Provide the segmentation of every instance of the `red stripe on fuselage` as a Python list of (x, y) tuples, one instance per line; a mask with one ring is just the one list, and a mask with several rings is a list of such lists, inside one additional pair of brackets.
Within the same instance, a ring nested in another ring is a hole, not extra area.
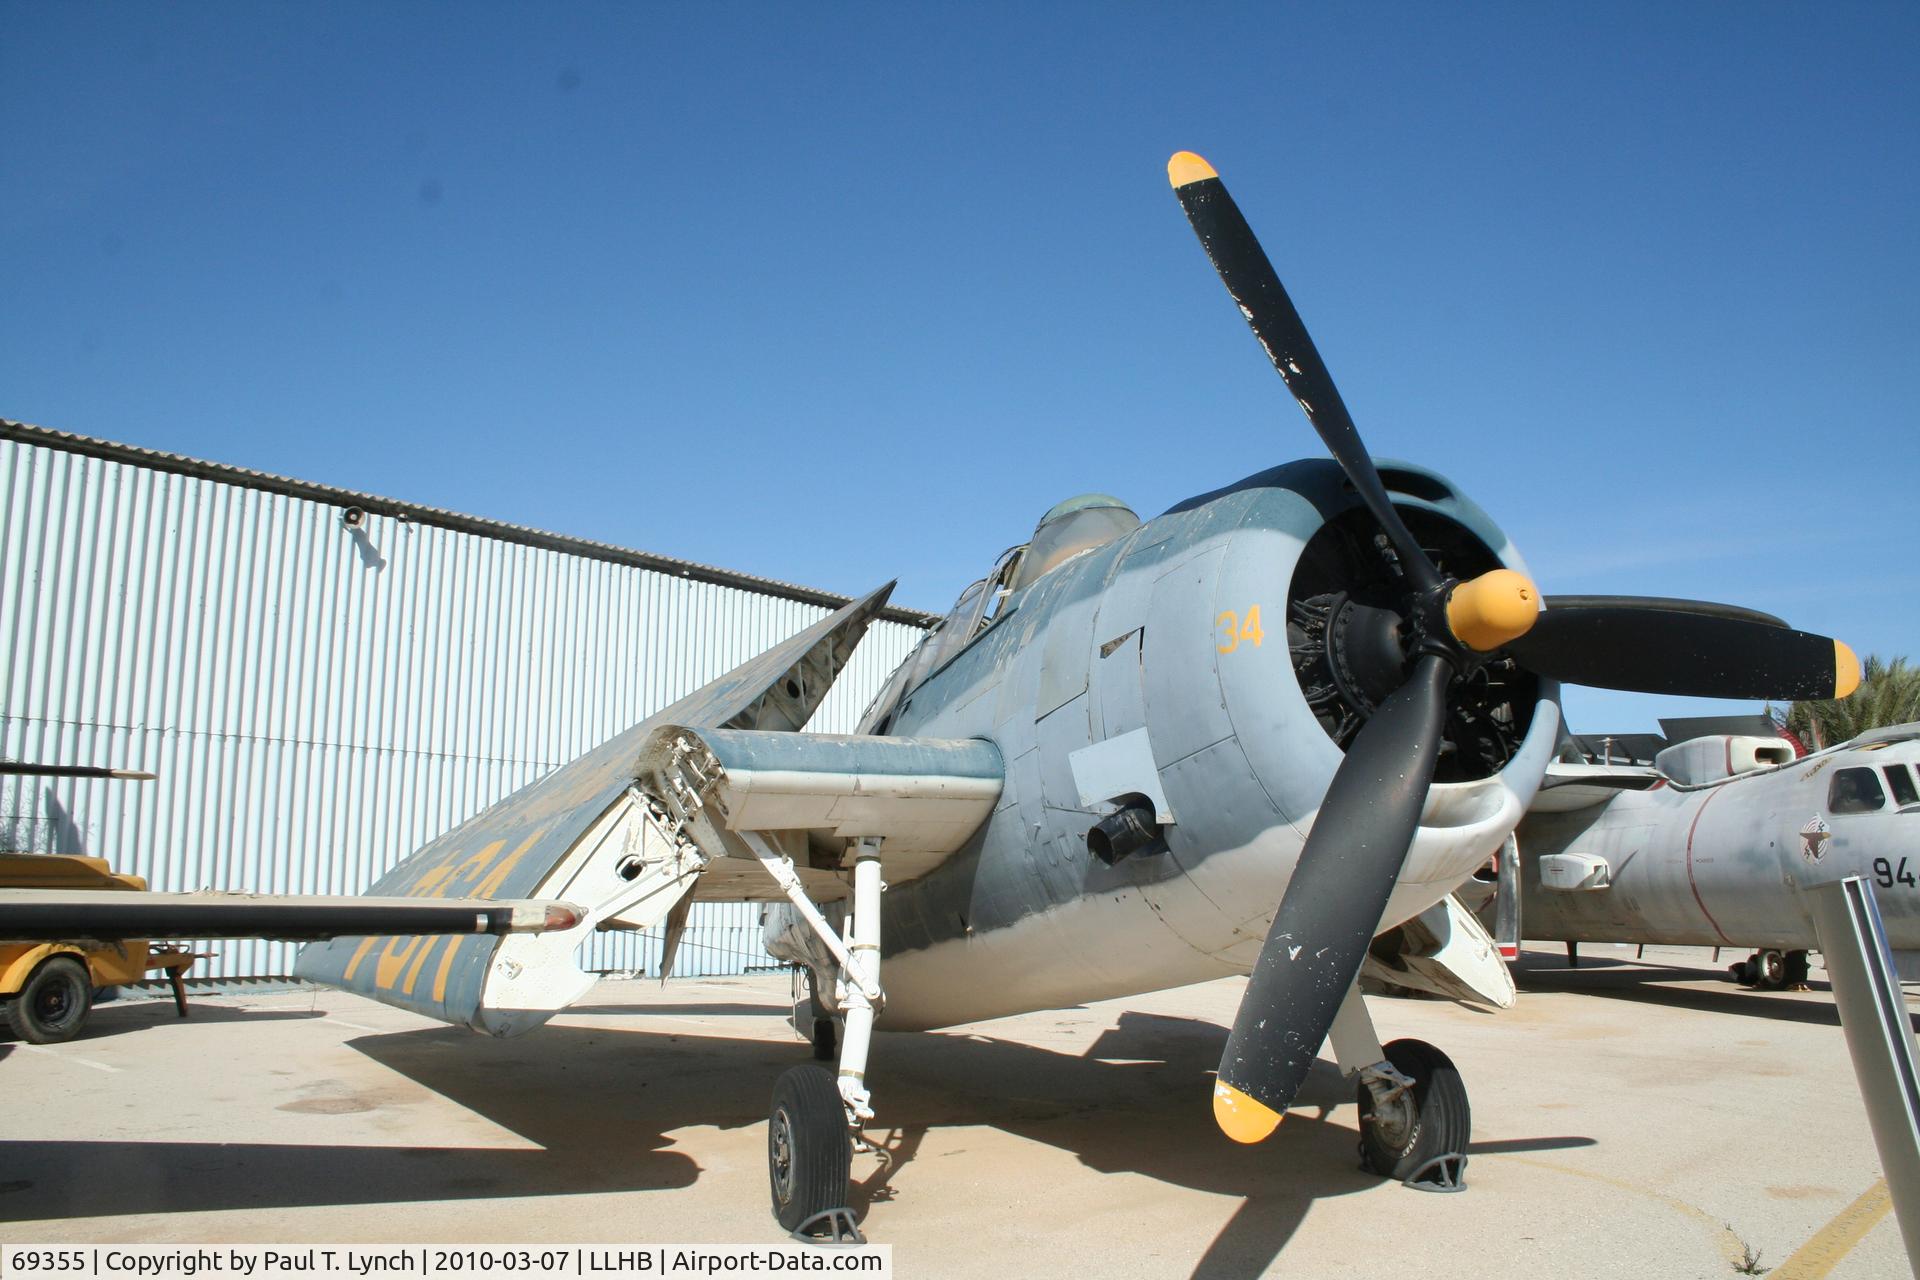
[(1689, 829), (1686, 846), (1686, 865), (1690, 888), (1702, 913), (1723, 941), (1731, 944), (1731, 939), (1727, 937), (1707, 908), (1695, 880), (1693, 868), (1693, 850), (1694, 836), (1705, 809), (1724, 788), (1717, 788), (1706, 797), (1696, 814)]

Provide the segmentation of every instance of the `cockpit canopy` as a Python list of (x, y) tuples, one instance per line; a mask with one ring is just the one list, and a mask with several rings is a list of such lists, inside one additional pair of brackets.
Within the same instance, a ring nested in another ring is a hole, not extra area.
[(1080, 553), (1100, 547), (1140, 528), (1141, 519), (1115, 496), (1092, 492), (1058, 503), (1042, 517), (1007, 590), (1017, 592)]
[(1004, 602), (1056, 568), (1082, 554), (1126, 536), (1141, 526), (1141, 518), (1118, 499), (1108, 494), (1089, 493), (1056, 504), (1041, 519), (1030, 542), (1002, 553), (988, 576), (969, 585), (950, 612), (903, 665), (862, 719), (862, 732), (882, 732), (908, 694), (970, 643), (999, 613)]

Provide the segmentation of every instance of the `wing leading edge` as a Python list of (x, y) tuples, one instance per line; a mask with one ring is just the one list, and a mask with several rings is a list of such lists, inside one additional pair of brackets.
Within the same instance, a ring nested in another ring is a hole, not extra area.
[(40, 889), (0, 890), (0, 942), (28, 941), (237, 938), (301, 941), (404, 930), (417, 934), (504, 934), (572, 929), (583, 913), (567, 902), (535, 901), (262, 895), (217, 892), (169, 893), (140, 891), (74, 892)]
[(540, 1022), (584, 992), (594, 981), (572, 959), (587, 930), (616, 921), (628, 925), (660, 919), (691, 887), (701, 862), (698, 850), (679, 834), (670, 807), (639, 792), (643, 752), (662, 725), (794, 732), (813, 714), (891, 592), (890, 582), (521, 790), (426, 845), (370, 888), (373, 895), (409, 898), (530, 899), (543, 884), (576, 884), (586, 915), (575, 928), (524, 938), (541, 946), (502, 953), (497, 937), (389, 936), (319, 942), (302, 950), (295, 974), (490, 1034), (513, 1034)]

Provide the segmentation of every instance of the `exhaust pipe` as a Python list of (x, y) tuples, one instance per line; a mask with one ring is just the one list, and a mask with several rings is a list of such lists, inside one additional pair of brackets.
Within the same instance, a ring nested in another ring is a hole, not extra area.
[(1106, 865), (1113, 866), (1128, 857), (1144, 851), (1159, 852), (1165, 849), (1162, 828), (1155, 818), (1154, 809), (1145, 805), (1128, 805), (1103, 818), (1088, 831), (1086, 838), (1089, 851)]

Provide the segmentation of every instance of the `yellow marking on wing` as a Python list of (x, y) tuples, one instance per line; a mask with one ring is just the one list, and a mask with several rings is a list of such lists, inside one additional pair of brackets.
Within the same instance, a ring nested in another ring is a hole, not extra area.
[(445, 896), (445, 889), (453, 872), (453, 865), (449, 862), (443, 862), (422, 875), (408, 890), (406, 896), (417, 897), (438, 897)]
[(528, 836), (514, 852), (496, 866), (471, 892), (471, 896), (481, 898), (493, 897), (521, 858), (531, 849), (545, 829)]
[(402, 985), (402, 992), (407, 995), (412, 995), (425, 962), (436, 946), (446, 937), (452, 935), (437, 935), (428, 940), (408, 969)]
[[(470, 882), (481, 875), (497, 856), (505, 844), (505, 839), (491, 842), (459, 864), (445, 883), (449, 885), (456, 881)], [(447, 896), (443, 891), (434, 896)]]
[(407, 946), (396, 954), (395, 948), (404, 938), (396, 936), (388, 939), (376, 963), (375, 984), (379, 989), (390, 990), (401, 971), (423, 942), (423, 938), (416, 936), (405, 940)]
[(359, 944), (344, 971), (342, 982), (351, 980), (359, 965), (375, 944), (380, 940), (376, 937), (366, 937)]
[(452, 937), (436, 972), (432, 989), (433, 1000), (437, 1003), (443, 1003), (445, 998), (446, 985), (452, 963), (460, 948), (462, 938)]

